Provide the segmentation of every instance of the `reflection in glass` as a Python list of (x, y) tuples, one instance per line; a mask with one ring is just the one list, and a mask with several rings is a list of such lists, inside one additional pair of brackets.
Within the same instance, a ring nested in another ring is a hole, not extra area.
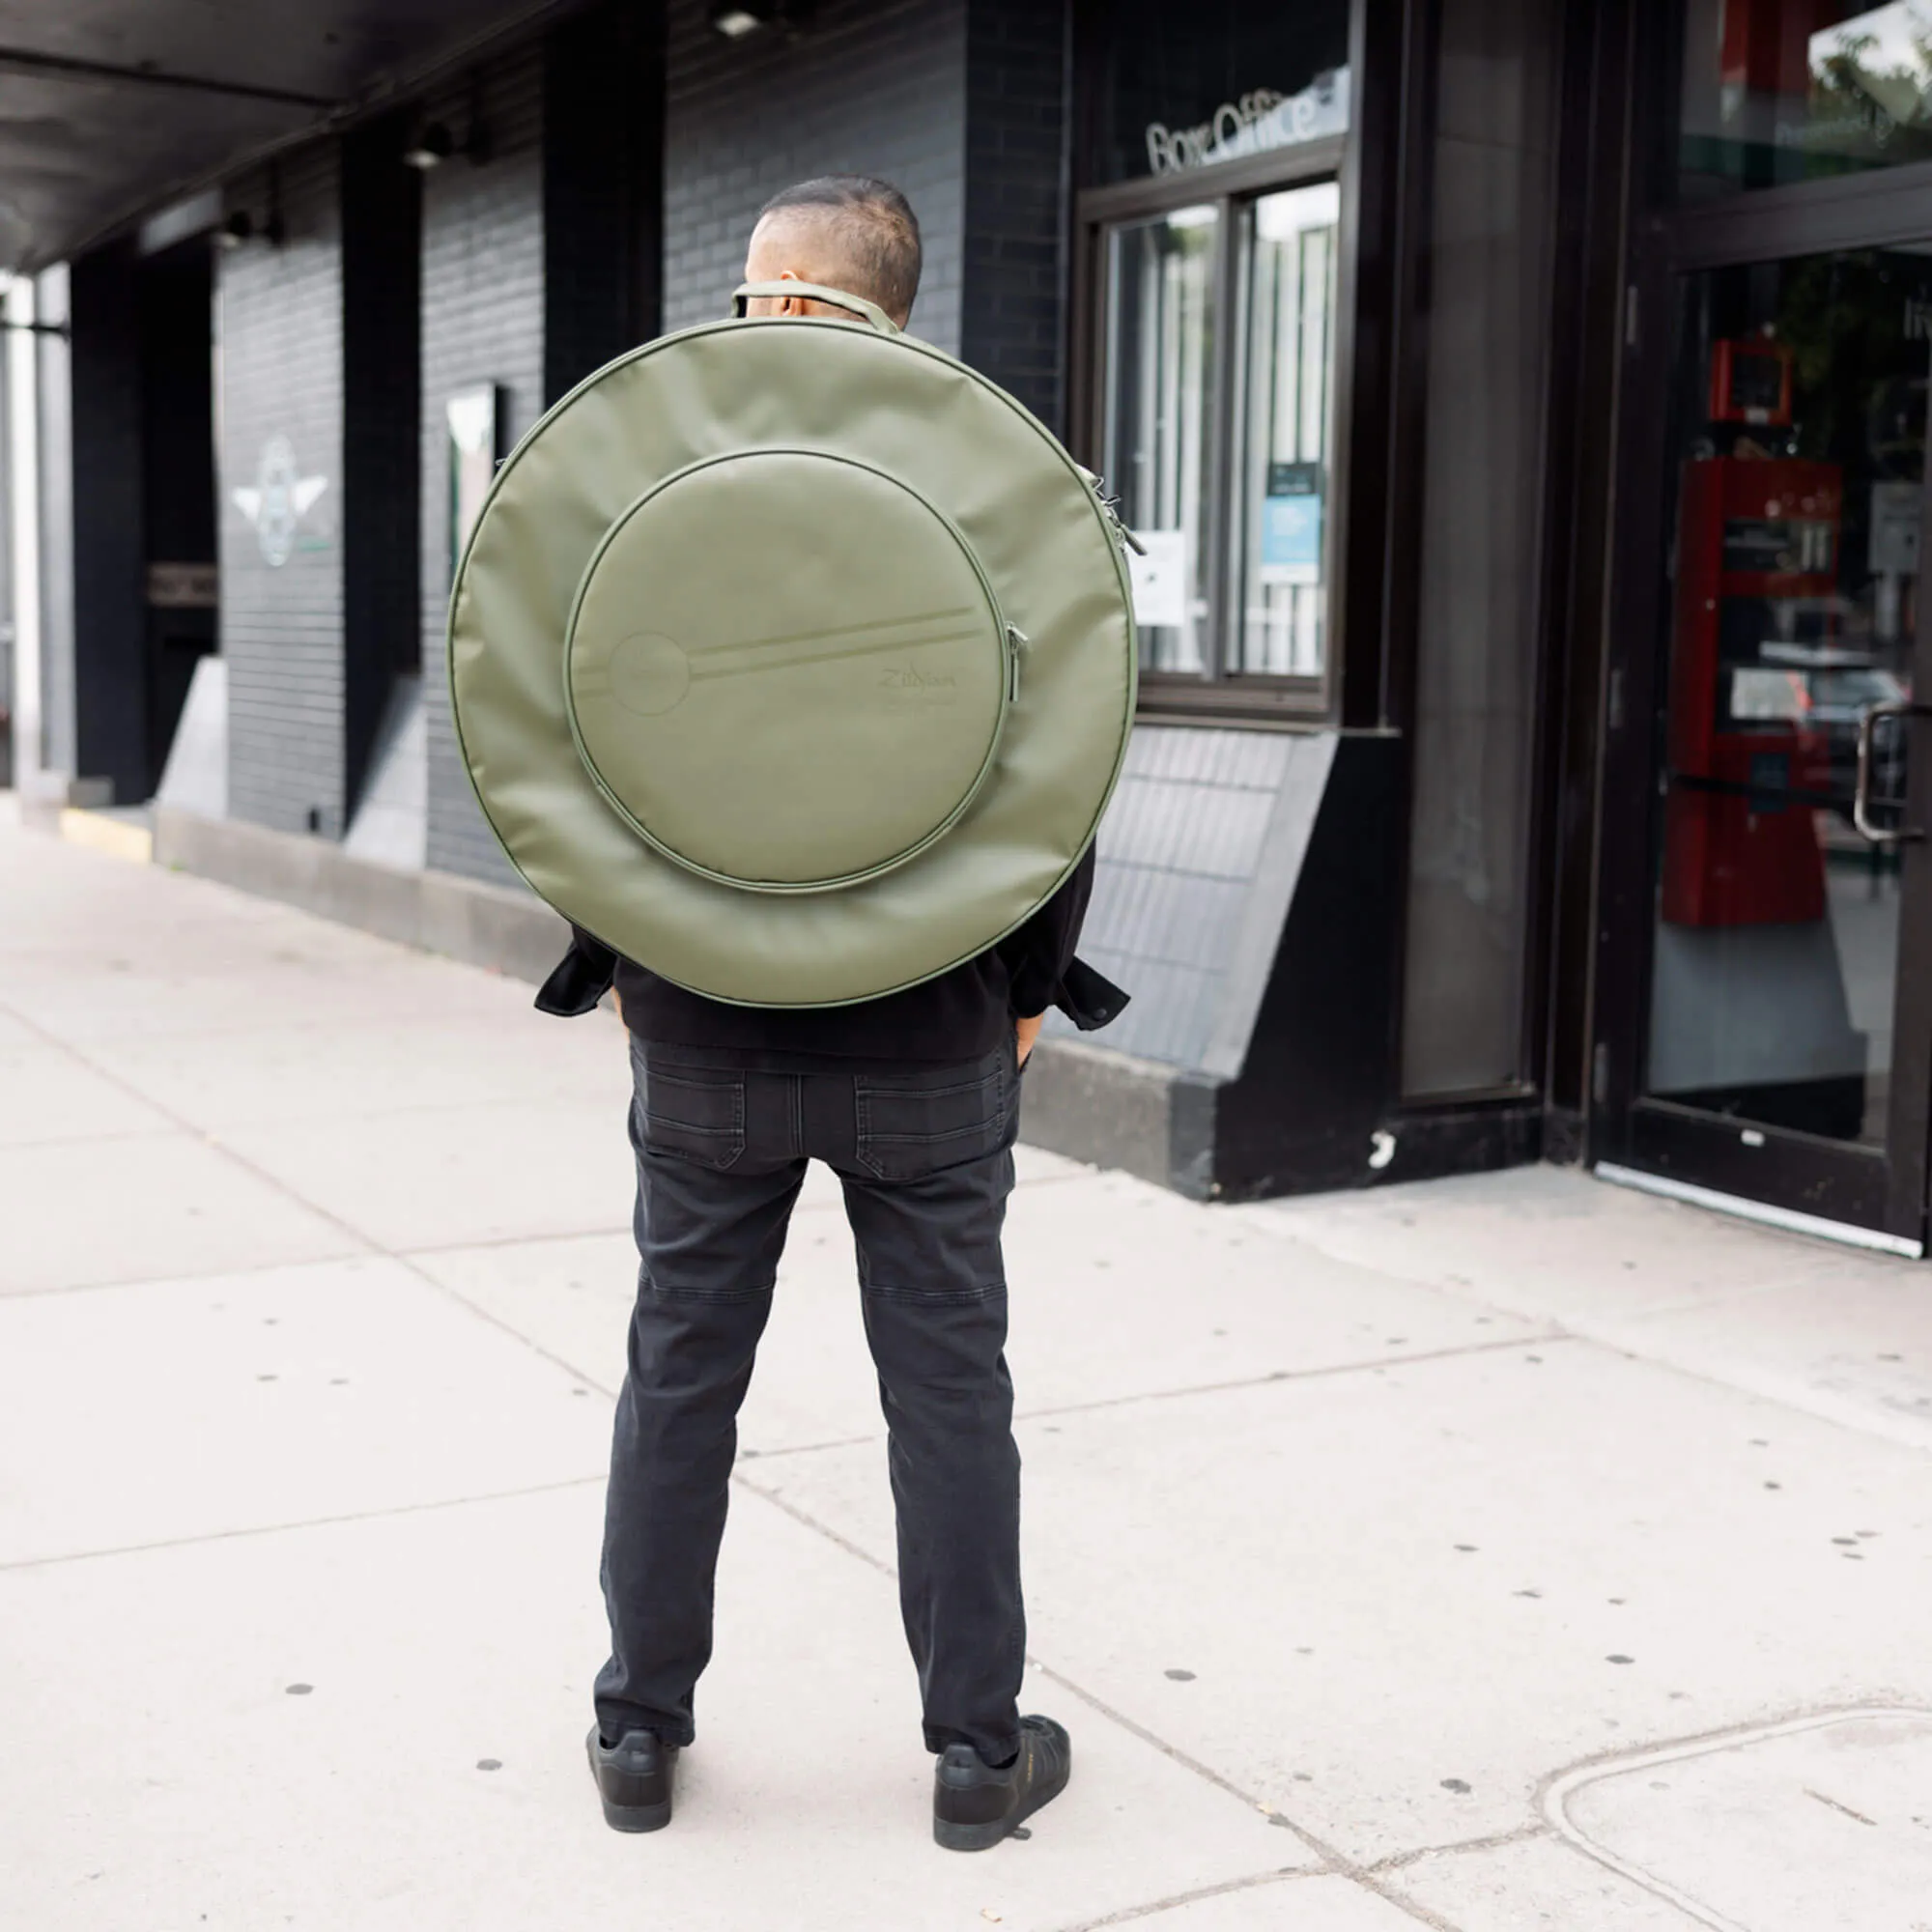
[(1213, 280), (1219, 216), (1213, 207), (1197, 207), (1115, 228), (1108, 234), (1105, 367), (1108, 373), (1103, 439), (1103, 473), (1122, 500), (1122, 513), (1147, 553), (1134, 560), (1135, 604), (1145, 668), (1164, 671), (1202, 671), (1209, 667), (1205, 531), (1209, 511), (1207, 465), (1215, 333)]
[(1692, 198), (1932, 158), (1932, 0), (1892, 0), (1876, 8), (1838, 0), (1690, 0), (1687, 30), (1680, 167), (1682, 191)]
[(1116, 182), (1184, 167), (1344, 130), (1349, 117), (1350, 0), (1224, 0), (1224, 4), (1181, 6), (1171, 0), (1110, 0), (1108, 5), (1076, 8), (1077, 61), (1087, 88), (1089, 140), (1077, 161), (1083, 185)]
[(1528, 1069), (1537, 745), (1540, 732), (1546, 433), (1558, 206), (1556, 179), (1563, 18), (1539, 0), (1444, 0), (1429, 236), (1428, 371), (1421, 503), (1402, 1065), (1405, 1095), (1434, 1097), (1520, 1088)]
[[(1668, 776), (1658, 879), (1648, 1086), (1659, 1096), (1767, 1124), (1876, 1146), (1885, 1140), (1899, 921), (1897, 849), (1869, 844), (1852, 825), (1860, 724), (1871, 707), (1908, 699), (1918, 599), (1932, 290), (1932, 259), (1914, 253), (1861, 250), (1711, 270), (1687, 279), (1678, 345), (1673, 616), (1664, 749)], [(1877, 737), (1874, 816), (1896, 824), (1904, 779), (1902, 736)]]
[(1245, 286), (1247, 313), (1244, 386), (1237, 418), (1242, 430), (1239, 469), (1242, 508), (1238, 554), (1239, 670), (1319, 676), (1323, 668), (1326, 594), (1323, 569), (1339, 187), (1330, 182), (1261, 197), (1247, 212)]

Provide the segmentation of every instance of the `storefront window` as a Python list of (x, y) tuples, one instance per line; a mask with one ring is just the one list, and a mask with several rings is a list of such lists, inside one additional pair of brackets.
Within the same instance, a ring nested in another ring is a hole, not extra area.
[(1208, 445), (1215, 330), (1213, 276), (1220, 215), (1211, 206), (1180, 209), (1152, 219), (1117, 225), (1107, 235), (1107, 396), (1103, 467), (1147, 554), (1136, 560), (1136, 599), (1144, 664), (1150, 669), (1199, 672), (1208, 666), (1206, 558)]
[[(1237, 200), (1190, 206), (1104, 228), (1101, 466), (1145, 554), (1134, 560), (1135, 606), (1146, 670), (1208, 678), (1263, 674), (1321, 680), (1326, 665), (1326, 539), (1339, 191), (1331, 180)], [(1221, 330), (1217, 291), (1237, 291), (1233, 328)], [(1234, 367), (1221, 368), (1225, 341), (1235, 346)]]
[(1681, 192), (1690, 199), (1932, 159), (1932, 0), (1894, 0), (1875, 8), (1838, 0), (1689, 0), (1679, 170)]
[(1331, 182), (1261, 197), (1245, 211), (1248, 268), (1245, 397), (1236, 413), (1242, 442), (1237, 660), (1241, 671), (1320, 676), (1324, 659), (1325, 599), (1323, 554), (1339, 188)]

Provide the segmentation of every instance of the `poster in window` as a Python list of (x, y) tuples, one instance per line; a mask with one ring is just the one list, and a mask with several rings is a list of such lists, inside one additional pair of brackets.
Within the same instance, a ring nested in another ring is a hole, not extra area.
[(1284, 583), (1316, 583), (1321, 578), (1323, 488), (1321, 465), (1309, 462), (1272, 462), (1267, 465), (1266, 491), (1263, 505), (1261, 562), (1264, 580)]
[(1135, 623), (1144, 628), (1182, 627), (1186, 620), (1186, 581), (1187, 532), (1183, 529), (1139, 529), (1134, 534), (1145, 554), (1128, 552), (1128, 560)]
[(1868, 569), (1874, 574), (1917, 575), (1919, 565), (1922, 485), (1909, 481), (1887, 480), (1873, 483), (1868, 526)]

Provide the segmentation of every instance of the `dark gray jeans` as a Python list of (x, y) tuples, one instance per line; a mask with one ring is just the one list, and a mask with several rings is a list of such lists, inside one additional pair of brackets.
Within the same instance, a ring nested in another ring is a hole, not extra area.
[(921, 1684), (928, 1749), (964, 1740), (994, 1763), (1015, 1752), (1025, 1634), (1018, 1556), (1019, 1461), (1010, 1427), (1012, 1389), (1005, 1360), (1007, 1295), (1000, 1236), (1012, 1179), (1019, 1085), (1011, 1041), (981, 1061), (880, 1073), (777, 1073), (754, 1070), (728, 1053), (634, 1044), (632, 1131), (639, 1179), (635, 1225), (641, 1264), (626, 1376), (616, 1413), (602, 1574), (613, 1652), (596, 1681), (596, 1716), (607, 1739), (644, 1727), (678, 1745), (692, 1741), (694, 1686), (711, 1656), (714, 1579), (741, 1406), (769, 1310), (779, 1258), (809, 1157), (823, 1159), (840, 1178), (855, 1241), (863, 1309), (888, 1429), (903, 1620)]

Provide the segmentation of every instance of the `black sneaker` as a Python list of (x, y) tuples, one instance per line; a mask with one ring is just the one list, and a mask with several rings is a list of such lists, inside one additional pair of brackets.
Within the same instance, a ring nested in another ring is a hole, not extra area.
[(664, 1744), (655, 1733), (645, 1730), (628, 1731), (616, 1745), (607, 1745), (594, 1724), (588, 1735), (586, 1747), (590, 1765), (599, 1789), (605, 1819), (614, 1831), (643, 1833), (661, 1829), (669, 1823), (672, 1809), (672, 1785), (678, 1747)]
[(934, 1795), (934, 1839), (941, 1847), (958, 1851), (988, 1850), (1065, 1789), (1070, 1773), (1070, 1743), (1066, 1729), (1048, 1718), (1028, 1715), (1020, 1719), (1020, 1749), (1014, 1762), (1003, 1768), (989, 1767), (968, 1744), (951, 1745), (937, 1760)]

